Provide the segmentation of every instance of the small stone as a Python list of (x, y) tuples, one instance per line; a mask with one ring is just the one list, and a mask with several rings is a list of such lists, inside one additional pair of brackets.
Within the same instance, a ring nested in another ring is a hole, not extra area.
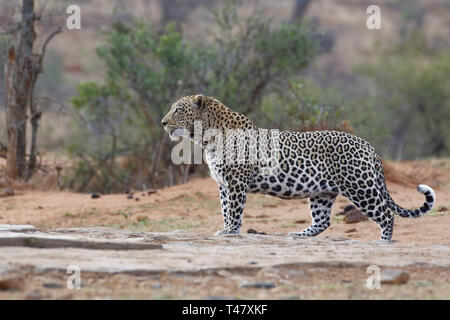
[(147, 194), (150, 195), (158, 192), (156, 191), (158, 190), (152, 189), (151, 189), (147, 191)]
[(248, 288), (265, 289), (271, 289), (276, 287), (276, 286), (274, 282), (254, 282), (250, 283), (245, 283), (240, 287), (243, 288)]
[(10, 290), (23, 290), (25, 285), (25, 283), (23, 279), (18, 277), (13, 277), (9, 278), (6, 278), (0, 279), (0, 291), (5, 290), (3, 291)]
[(13, 196), (15, 193), (13, 189), (9, 187), (5, 187), (7, 188), (3, 188), (0, 192), (0, 197), (4, 197)]
[(350, 205), (345, 206), (343, 211), (345, 212), (343, 213), (346, 213), (354, 209), (356, 209), (356, 208), (355, 206), (350, 204)]
[(445, 212), (450, 210), (446, 207), (444, 206), (443, 206), (441, 207), (436, 211), (441, 212)]
[(92, 192), (94, 193), (91, 193), (91, 197), (92, 199), (96, 199), (101, 197), (101, 194), (96, 192)]
[(304, 219), (298, 219), (300, 220), (296, 220), (294, 223), (298, 224), (302, 224), (308, 222)]
[(128, 199), (133, 199), (133, 193), (128, 193), (127, 198)]
[(263, 232), (259, 232), (254, 229), (250, 228), (247, 230), (247, 234), (254, 234), (267, 235), (267, 233)]
[(346, 230), (345, 233), (352, 233), (358, 231), (354, 228), (353, 228)]
[(141, 198), (137, 197), (136, 196), (135, 201), (140, 201), (140, 199)]
[(368, 218), (359, 210), (355, 208), (347, 212), (344, 217), (344, 222), (349, 224), (353, 223), (357, 223), (359, 222), (368, 220)]
[(58, 283), (52, 282), (48, 282), (50, 283), (45, 283), (42, 285), (46, 288), (55, 289), (61, 288), (64, 288), (64, 286)]
[(342, 211), (336, 214), (339, 215), (344, 215), (348, 212), (354, 209), (358, 209), (355, 206), (350, 204), (350, 205), (345, 206), (343, 210), (344, 211)]
[(384, 269), (383, 271), (382, 269), (380, 276), (382, 285), (383, 284), (395, 284), (395, 285), (408, 283), (409, 278), (409, 274), (406, 272), (402, 270), (394, 269)]

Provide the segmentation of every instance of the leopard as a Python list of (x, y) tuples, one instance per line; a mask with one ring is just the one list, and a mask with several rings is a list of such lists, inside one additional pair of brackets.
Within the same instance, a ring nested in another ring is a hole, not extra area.
[[(232, 110), (216, 98), (200, 94), (181, 97), (170, 106), (170, 110), (161, 120), (164, 130), (174, 142), (183, 137), (194, 143), (201, 146), (212, 177), (218, 184), (224, 227), (214, 234), (219, 235), (229, 235), (240, 234), (245, 206), (248, 194), (264, 194), (284, 199), (309, 199), (311, 225), (304, 230), (287, 233), (290, 238), (306, 238), (316, 236), (325, 231), (331, 225), (331, 209), (338, 195), (346, 197), (368, 218), (376, 223), (381, 229), (381, 239), (376, 241), (391, 243), (393, 234), (394, 214), (406, 218), (418, 218), (431, 211), (436, 199), (434, 190), (426, 184), (419, 184), (416, 189), (425, 196), (425, 201), (421, 207), (414, 209), (407, 209), (400, 206), (393, 200), (388, 191), (381, 157), (366, 140), (350, 133), (336, 130), (297, 131), (280, 131), (275, 129), (276, 144), (266, 144), (270, 136), (269, 131), (257, 127), (246, 115)], [(227, 161), (222, 155), (236, 149), (240, 149), (244, 161)], [(225, 137), (233, 137), (226, 147), (219, 148), (225, 143), (216, 136), (207, 139), (209, 129)], [(250, 131), (263, 133), (255, 136), (242, 134)], [(266, 149), (255, 147), (251, 141), (260, 143)], [(202, 125), (196, 128), (196, 123)]]

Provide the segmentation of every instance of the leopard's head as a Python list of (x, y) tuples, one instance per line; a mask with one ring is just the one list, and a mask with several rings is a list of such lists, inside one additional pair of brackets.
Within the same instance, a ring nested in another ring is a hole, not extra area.
[(186, 96), (173, 103), (169, 111), (161, 121), (165, 131), (168, 132), (172, 141), (177, 141), (182, 136), (193, 138), (194, 134), (194, 122), (201, 120), (202, 110), (205, 106), (206, 102), (206, 96), (199, 94), (194, 96)]

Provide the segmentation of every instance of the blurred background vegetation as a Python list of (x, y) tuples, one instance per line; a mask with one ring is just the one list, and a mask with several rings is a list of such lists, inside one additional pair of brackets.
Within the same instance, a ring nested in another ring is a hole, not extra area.
[[(192, 176), (205, 174), (205, 167), (187, 165), (175, 166), (170, 161), (171, 144), (159, 123), (173, 101), (185, 95), (200, 93), (216, 97), (234, 110), (244, 113), (260, 127), (296, 130), (336, 129), (354, 133), (368, 140), (383, 157), (395, 160), (450, 156), (450, 5), (444, 1), (380, 1), (382, 30), (366, 29), (366, 1), (318, 1), (159, 0), (109, 1), (101, 8), (92, 0), (79, 1), (56, 1), (48, 7), (55, 12), (61, 12), (69, 4), (79, 4), (82, 14), (82, 29), (75, 31), (66, 30), (48, 50), (44, 63), (44, 73), (38, 81), (37, 89), (44, 112), (39, 139), (40, 152), (64, 169), (64, 187), (79, 191), (120, 192), (130, 187), (141, 189), (166, 186), (184, 182)], [(10, 18), (11, 1), (0, 1), (2, 18)], [(8, 39), (0, 35), (0, 53)], [(3, 83), (0, 79), (0, 98), (4, 100)], [(4, 129), (4, 112), (0, 113), (0, 126)], [(5, 141), (5, 129), (0, 131), (0, 142)]]

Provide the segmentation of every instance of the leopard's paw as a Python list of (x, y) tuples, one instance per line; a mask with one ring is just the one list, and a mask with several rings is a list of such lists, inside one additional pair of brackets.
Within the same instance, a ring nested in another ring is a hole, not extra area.
[(299, 238), (308, 238), (310, 237), (301, 232), (290, 232), (289, 234), (288, 232), (288, 237)]
[(214, 233), (214, 235), (218, 236), (219, 235), (230, 235), (239, 234), (239, 232), (233, 230), (223, 229), (224, 230), (219, 230)]

